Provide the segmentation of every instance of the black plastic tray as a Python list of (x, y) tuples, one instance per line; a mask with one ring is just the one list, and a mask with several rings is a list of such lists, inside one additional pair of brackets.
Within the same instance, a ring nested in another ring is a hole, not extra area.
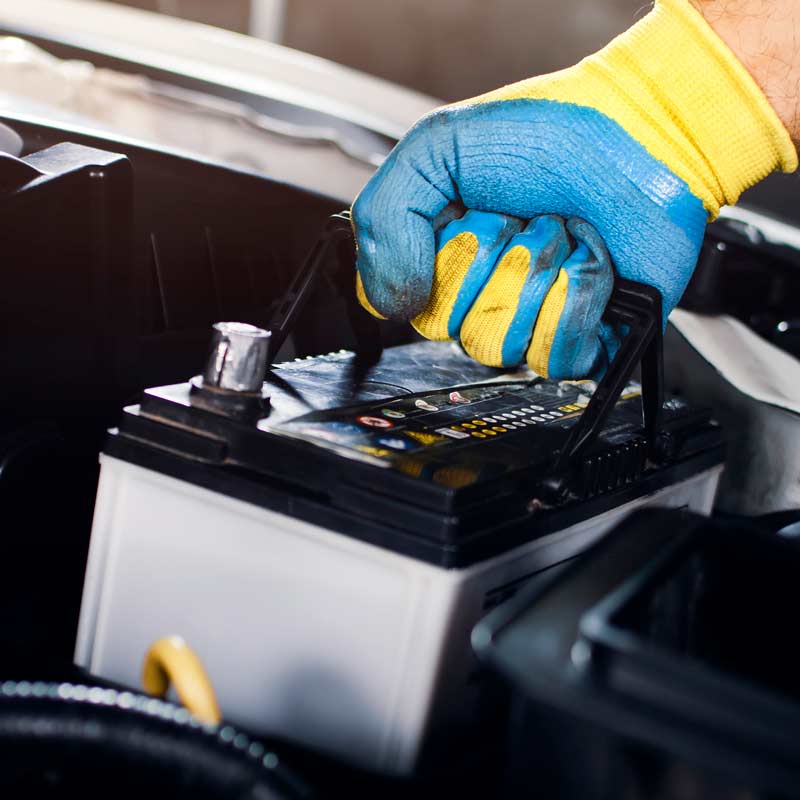
[(575, 563), (498, 609), (476, 628), (472, 640), (479, 654), (512, 684), (516, 697), (509, 756), (509, 780), (514, 789), (538, 787), (547, 796), (587, 800), (702, 797), (733, 798), (800, 797), (800, 699), (797, 688), (798, 660), (793, 634), (800, 584), (800, 543), (738, 523), (720, 523), (680, 512), (641, 511)]

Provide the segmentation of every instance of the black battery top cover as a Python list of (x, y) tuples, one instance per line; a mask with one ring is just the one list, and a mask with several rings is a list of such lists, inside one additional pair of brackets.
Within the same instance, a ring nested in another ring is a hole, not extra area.
[(550, 476), (556, 456), (596, 389), (594, 381), (548, 381), (525, 369), (510, 372), (481, 366), (451, 342), (420, 342), (386, 349), (353, 398), (351, 376), (353, 354), (344, 351), (274, 366), (266, 385), (270, 412), (254, 420), (227, 416), (206, 408), (188, 383), (147, 390), (140, 406), (128, 408), (106, 451), (142, 462), (142, 447), (161, 455), (158, 469), (199, 482), (251, 500), (281, 495), (281, 505), (297, 515), (304, 503), (326, 511), (325, 525), (356, 536), (364, 523), (371, 538), (377, 529), (390, 531), (397, 550), (416, 552), (414, 542), (434, 546), (436, 560), (463, 562), (467, 553), (484, 553), (564, 527), (707, 470), (722, 460), (721, 434), (707, 413), (672, 397), (665, 402), (663, 426), (675, 443), (668, 463), (650, 463), (642, 419), (641, 388), (634, 382), (626, 386), (596, 441), (573, 471), (569, 494), (557, 502), (542, 499), (541, 484)]

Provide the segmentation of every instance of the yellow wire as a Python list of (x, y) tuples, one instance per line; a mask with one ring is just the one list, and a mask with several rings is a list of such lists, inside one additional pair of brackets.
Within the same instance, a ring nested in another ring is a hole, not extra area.
[(200, 722), (215, 725), (221, 721), (221, 715), (213, 689), (202, 663), (196, 653), (179, 636), (170, 636), (158, 640), (147, 651), (144, 660), (141, 679), (144, 690), (150, 694), (164, 699), (171, 683), (182, 703)]

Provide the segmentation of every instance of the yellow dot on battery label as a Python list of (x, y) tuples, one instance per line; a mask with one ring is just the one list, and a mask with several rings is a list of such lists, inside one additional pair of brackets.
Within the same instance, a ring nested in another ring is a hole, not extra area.
[(459, 432), (463, 432), (464, 428), (458, 425), (453, 425), (452, 427), (451, 425), (451, 430), (457, 431)]
[(497, 435), (495, 431), (491, 429), (487, 429), (484, 433), (489, 436), (495, 436)]
[(472, 431), (471, 435), (476, 438), (485, 438), (485, 437), (484, 433), (476, 431)]
[(472, 421), (472, 425), (473, 424), (480, 427), (484, 426), (488, 423), (482, 420), (476, 419)]
[(470, 423), (463, 423), (462, 426), (464, 428), (470, 430), (474, 429), (476, 426)]
[(507, 432), (507, 428), (500, 426), (496, 426), (491, 429), (491, 430), (502, 433)]

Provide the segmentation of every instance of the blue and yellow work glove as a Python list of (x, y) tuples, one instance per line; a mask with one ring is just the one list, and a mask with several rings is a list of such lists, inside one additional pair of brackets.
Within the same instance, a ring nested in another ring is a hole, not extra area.
[[(617, 339), (601, 319), (613, 283), (610, 256), (620, 276), (650, 284), (662, 292), (665, 318), (678, 301), (695, 266), (706, 222), (749, 187), (774, 170), (794, 171), (798, 159), (789, 135), (754, 80), (687, 0), (657, 0), (654, 10), (602, 50), (569, 69), (514, 84), (471, 100), (444, 107), (421, 119), (400, 142), (353, 204), (353, 218), (358, 248), (358, 293), (363, 305), (380, 317), (409, 320), (428, 339), (460, 339), (468, 354), (491, 366), (514, 366), (526, 360), (537, 373), (556, 379), (601, 374)], [(441, 224), (454, 208), (467, 209), (461, 218)]]

